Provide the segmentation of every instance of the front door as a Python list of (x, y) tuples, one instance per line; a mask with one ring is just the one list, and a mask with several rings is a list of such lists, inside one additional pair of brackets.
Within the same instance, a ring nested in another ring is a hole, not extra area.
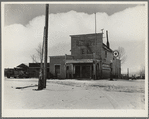
[(55, 65), (55, 74), (56, 78), (58, 78), (60, 74), (60, 65)]
[(91, 76), (90, 71), (91, 73), (90, 69), (91, 71), (90, 66), (82, 66), (82, 78), (90, 78)]
[(76, 66), (75, 69), (75, 77), (78, 78), (80, 77), (80, 66)]

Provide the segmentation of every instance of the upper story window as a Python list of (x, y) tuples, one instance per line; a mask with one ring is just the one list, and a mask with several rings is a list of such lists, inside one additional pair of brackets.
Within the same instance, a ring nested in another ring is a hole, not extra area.
[(76, 46), (83, 46), (85, 44), (84, 41), (85, 40), (79, 40), (77, 41), (76, 42)]
[(92, 49), (91, 48), (89, 49), (88, 47), (87, 52), (87, 54), (92, 54)]
[(84, 40), (77, 40), (76, 42), (76, 46), (94, 46), (95, 44), (95, 40), (94, 39), (86, 40), (88, 39)]
[(87, 50), (87, 54), (90, 54), (90, 52), (88, 48)]
[(83, 49), (85, 48), (81, 49), (81, 54), (85, 54), (85, 49)]

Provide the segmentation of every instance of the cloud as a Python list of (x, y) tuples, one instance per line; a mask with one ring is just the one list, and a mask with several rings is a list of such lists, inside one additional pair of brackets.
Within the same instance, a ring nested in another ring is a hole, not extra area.
[[(127, 60), (123, 66), (123, 68), (125, 73), (125, 69), (130, 68), (134, 70), (141, 65), (144, 64), (144, 56), (145, 49), (144, 47), (146, 38), (147, 20), (147, 12), (144, 6), (138, 6), (126, 9), (122, 11), (109, 16), (105, 13), (96, 13), (97, 27), (97, 32), (101, 32), (102, 28), (109, 31), (109, 35), (110, 45), (112, 49), (116, 49), (120, 46), (125, 48), (127, 56)], [(45, 16), (38, 16), (32, 20), (25, 26), (18, 24), (13, 24), (9, 26), (5, 26), (3, 30), (4, 37), (3, 41), (4, 51), (4, 61), (5, 67), (13, 67), (18, 65), (22, 63), (32, 62), (30, 55), (35, 54), (38, 44), (42, 42), (43, 38), (43, 34), (45, 22)], [(49, 49), (48, 54), (51, 55), (59, 55), (70, 54), (70, 50), (71, 42), (70, 35), (94, 33), (95, 31), (95, 14), (88, 14), (81, 12), (72, 11), (65, 13), (49, 14), (49, 34), (48, 45)], [(106, 40), (104, 37), (104, 43)]]

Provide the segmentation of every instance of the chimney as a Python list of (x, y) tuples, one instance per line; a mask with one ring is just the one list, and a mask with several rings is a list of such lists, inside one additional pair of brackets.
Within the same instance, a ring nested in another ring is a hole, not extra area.
[(106, 31), (107, 43), (107, 47), (110, 48), (110, 45), (108, 39), (108, 31)]

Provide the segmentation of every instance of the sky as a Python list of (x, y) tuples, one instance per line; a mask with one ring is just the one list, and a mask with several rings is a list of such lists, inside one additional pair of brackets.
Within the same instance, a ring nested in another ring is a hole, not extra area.
[[(145, 64), (145, 44), (147, 40), (146, 33), (147, 35), (147, 12), (146, 5), (142, 1), (138, 4), (100, 4), (100, 2), (97, 4), (63, 4), (50, 4), (49, 9), (49, 25), (48, 48), (48, 55), (51, 56), (59, 55), (70, 54), (70, 48), (71, 44), (70, 35), (84, 34), (93, 33), (95, 32), (95, 13), (96, 11), (97, 32), (101, 33), (101, 29), (104, 29), (104, 37), (105, 37), (105, 31), (108, 30), (109, 36), (108, 35), (111, 49), (115, 50), (122, 46), (125, 50), (127, 57), (126, 62), (122, 66), (122, 73), (126, 73), (128, 67), (130, 70), (130, 72), (135, 72), (141, 69)], [(45, 22), (45, 4), (5, 4), (3, 8), (4, 9), (4, 13), (3, 17), (4, 21), (2, 32), (3, 30), (3, 40), (4, 66), (6, 68), (15, 67), (22, 63), (32, 63), (31, 55), (36, 54), (36, 49), (43, 39), (43, 33)], [(104, 38), (103, 42), (106, 43), (106, 38)]]

